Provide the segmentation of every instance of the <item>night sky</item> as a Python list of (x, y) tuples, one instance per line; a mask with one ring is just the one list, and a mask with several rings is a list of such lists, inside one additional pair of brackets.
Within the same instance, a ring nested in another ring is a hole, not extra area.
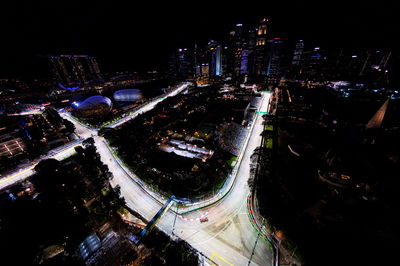
[(0, 30), (1, 34), (0, 65), (0, 78), (22, 76), (39, 75), (40, 69), (34, 59), (46, 54), (71, 53), (91, 54), (98, 56), (101, 69), (105, 71), (128, 70), (137, 70), (151, 68), (165, 63), (169, 52), (177, 47), (192, 46), (194, 42), (205, 43), (208, 39), (223, 40), (236, 23), (256, 24), (259, 19), (265, 16), (272, 18), (273, 34), (280, 37), (299, 38), (308, 40), (317, 45), (332, 47), (376, 47), (394, 50), (400, 45), (400, 30), (394, 1), (376, 1), (373, 5), (362, 1), (244, 1), (240, 4), (230, 0), (227, 4), (216, 4), (216, 1), (186, 1), (178, 4), (167, 0), (160, 4), (153, 1), (110, 1), (103, 3), (96, 1), (32, 1), (6, 0), (1, 2)]

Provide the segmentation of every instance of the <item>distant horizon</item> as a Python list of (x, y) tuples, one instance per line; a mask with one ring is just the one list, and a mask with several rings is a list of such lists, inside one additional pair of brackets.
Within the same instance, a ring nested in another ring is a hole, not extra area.
[(183, 5), (170, 3), (155, 7), (150, 5), (141, 7), (137, 6), (82, 3), (71, 1), (67, 3), (55, 3), (47, 0), (35, 4), (19, 1), (23, 4), (6, 3), (5, 16), (1, 18), (0, 28), (5, 41), (0, 52), (0, 77), (35, 76), (40, 68), (35, 62), (35, 58), (48, 54), (89, 54), (97, 57), (102, 71), (108, 72), (130, 70), (154, 69), (167, 63), (169, 53), (180, 47), (189, 47), (197, 43), (206, 43), (210, 38), (220, 42), (226, 39), (236, 23), (242, 23), (245, 27), (256, 26), (263, 17), (271, 17), (271, 29), (273, 37), (286, 37), (292, 39), (304, 39), (306, 43), (312, 43), (328, 48), (375, 48), (392, 50), (395, 57), (399, 43), (400, 30), (397, 26), (394, 4), (370, 5), (363, 3), (344, 3), (336, 2), (322, 6), (316, 1), (297, 1), (291, 4), (267, 3), (260, 7), (257, 2), (247, 1), (245, 5), (221, 5), (202, 3), (200, 7), (193, 8)]

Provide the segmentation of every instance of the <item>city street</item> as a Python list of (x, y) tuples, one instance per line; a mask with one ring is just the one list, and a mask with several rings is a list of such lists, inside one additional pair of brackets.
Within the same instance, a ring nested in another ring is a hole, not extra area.
[[(263, 130), (262, 120), (262, 114), (256, 113), (254, 122), (237, 163), (237, 174), (233, 176), (230, 183), (221, 194), (228, 193), (222, 200), (206, 208), (181, 215), (175, 213), (176, 205), (171, 208), (160, 220), (157, 227), (172, 237), (178, 237), (186, 241), (197, 250), (218, 265), (247, 265), (251, 259), (250, 265), (261, 265), (272, 264), (273, 254), (268, 244), (263, 241), (257, 241), (257, 233), (252, 226), (247, 215), (246, 198), (250, 191), (247, 184), (250, 172), (250, 158), (255, 148), (259, 147), (261, 140), (260, 134)], [(70, 117), (68, 113), (61, 113), (62, 117), (67, 119), (74, 123), (77, 133), (83, 139), (94, 135), (95, 144), (103, 162), (107, 164), (114, 177), (111, 182), (113, 186), (120, 186), (122, 195), (130, 208), (136, 211), (149, 220), (157, 213), (166, 200), (152, 191), (146, 191), (145, 185), (132, 173), (121, 164), (107, 145), (105, 139), (97, 135), (96, 131), (81, 125), (75, 120)], [(111, 125), (112, 128), (120, 125), (142, 113), (151, 110), (162, 98), (158, 99), (142, 107), (132, 114)], [(9, 177), (6, 181), (0, 180), (1, 184), (9, 184), (27, 177), (33, 173), (33, 166), (22, 171), (15, 176)], [(271, 94), (263, 92), (261, 105), (257, 111), (262, 112), (267, 112)], [(62, 159), (74, 153), (75, 145), (53, 156), (58, 159)], [(173, 96), (183, 91), (189, 85), (185, 84), (172, 91), (168, 96)], [(210, 200), (196, 204), (189, 209), (198, 208), (211, 204)], [(198, 220), (207, 212), (208, 222), (202, 223)], [(179, 213), (183, 213), (187, 210), (178, 210)]]
[(43, 156), (39, 159), (31, 162), (29, 166), (22, 166), (17, 170), (5, 176), (0, 179), (0, 190), (11, 185), (23, 180), (34, 174), (34, 168), (40, 160), (52, 158), (59, 160), (62, 160), (74, 154), (75, 154), (75, 147), (80, 145), (81, 141), (77, 140), (66, 145), (53, 150), (49, 151), (47, 155)]
[(190, 83), (184, 83), (170, 92), (164, 97), (159, 97), (156, 99), (146, 104), (131, 114), (125, 117), (124, 117), (117, 121), (107, 126), (107, 127), (114, 128), (119, 126), (132, 119), (133, 119), (142, 113), (146, 112), (154, 108), (158, 103), (162, 101), (167, 97), (172, 97), (180, 93), (186, 89)]
[[(233, 188), (225, 198), (213, 206), (182, 216), (190, 220), (184, 220), (171, 210), (162, 217), (156, 226), (169, 235), (174, 235), (186, 241), (196, 249), (217, 263), (219, 262), (223, 265), (247, 265), (257, 238), (257, 233), (253, 228), (246, 213), (246, 198), (249, 193), (247, 182), (250, 172), (250, 158), (255, 148), (260, 145), (261, 138), (260, 134), (263, 130), (262, 120), (262, 114), (256, 114), (256, 119), (241, 161)], [(128, 206), (139, 213), (149, 221), (164, 204), (148, 193), (129, 176), (133, 173), (128, 174), (117, 161), (101, 137), (96, 137), (96, 146), (103, 162), (108, 165), (114, 176), (112, 185), (120, 185), (122, 194), (127, 202)], [(258, 241), (250, 265), (259, 265), (272, 264), (273, 253), (266, 242)], [(270, 94), (264, 93), (260, 111), (267, 111), (268, 107)], [(200, 223), (196, 218), (200, 217), (204, 212), (208, 212), (208, 222)], [(176, 211), (176, 206), (171, 208)]]
[(396, 265), (397, 199), (400, 171), (400, 70), (398, 12), (396, 1), (362, 3), (358, 1), (334, 2), (321, 5), (319, 1), (258, 1), (238, 5), (215, 2), (207, 3), (207, 12), (195, 6), (167, 1), (160, 3), (127, 1), (90, 4), (85, 1), (43, 1), (33, 4), (28, 1), (4, 1), (1, 27), (4, 47), (0, 68), (0, 233), (1, 265), (136, 265), (211, 266)]
[[(92, 136), (97, 135), (97, 130), (91, 128), (78, 122), (68, 113), (62, 110), (58, 110), (61, 117), (70, 121), (75, 125), (75, 132), (80, 138), (80, 139), (49, 151), (46, 155), (41, 157), (34, 161), (32, 161), (28, 164), (21, 165), (14, 171), (3, 176), (0, 175), (0, 190), (15, 183), (23, 180), (34, 174), (34, 168), (39, 161), (44, 159), (53, 158), (60, 160), (62, 160), (74, 154), (76, 146), (80, 145), (81, 141)], [(109, 127), (115, 127), (124, 123), (136, 117), (141, 113), (146, 112), (152, 109), (158, 103), (163, 100), (167, 97), (176, 95), (180, 93), (187, 88), (190, 83), (184, 83), (171, 91), (163, 98), (158, 98), (151, 102), (143, 106), (133, 113), (110, 125)]]

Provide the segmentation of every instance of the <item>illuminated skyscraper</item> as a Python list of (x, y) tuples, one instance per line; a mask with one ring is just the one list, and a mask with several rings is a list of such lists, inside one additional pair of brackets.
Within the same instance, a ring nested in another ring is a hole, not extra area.
[(229, 34), (229, 36), (228, 43), (226, 47), (224, 47), (225, 65), (225, 69), (224, 74), (226, 74), (230, 76), (233, 76), (234, 72), (235, 52), (235, 31), (231, 31)]
[(194, 75), (197, 75), (195, 76), (201, 75), (201, 64), (200, 62), (201, 60), (200, 55), (201, 57), (201, 52), (197, 45), (198, 44), (195, 44), (194, 49)]
[(275, 38), (270, 41), (270, 48), (267, 55), (268, 60), (267, 75), (270, 76), (274, 77), (278, 79), (283, 75), (285, 71), (288, 67), (286, 47), (286, 40), (281, 38)]
[(269, 18), (265, 18), (263, 19), (262, 19), (258, 28), (257, 29), (256, 37), (255, 50), (254, 65), (254, 69), (255, 75), (267, 75), (268, 62), (267, 61), (268, 39), (268, 26)]
[(249, 51), (248, 49), (244, 49), (242, 50), (241, 59), (240, 74), (248, 74), (248, 67)]
[(292, 66), (296, 66), (300, 65), (302, 53), (303, 53), (304, 45), (304, 41), (302, 40), (298, 40), (296, 44), (293, 56), (292, 62)]
[(178, 49), (177, 57), (178, 63), (178, 73), (180, 73), (183, 77), (187, 77), (188, 75), (192, 74), (191, 67), (191, 61), (190, 54), (187, 48), (182, 48)]
[(229, 48), (228, 46), (224, 46), (222, 50), (221, 62), (222, 64), (222, 73), (225, 75), (232, 73), (229, 70)]
[(169, 69), (170, 75), (181, 78), (186, 78), (194, 73), (193, 60), (193, 55), (195, 54), (190, 53), (189, 49), (187, 48), (180, 48), (170, 55)]
[(201, 47), (195, 45), (194, 55), (193, 62), (193, 73), (197, 76), (210, 76), (211, 53), (212, 52), (211, 48), (215, 49), (214, 45), (212, 48), (211, 46)]
[(243, 65), (245, 60), (247, 65), (246, 68), (246, 72), (242, 72), (245, 74), (248, 74), (253, 77), (255, 73), (255, 69), (254, 71), (255, 65), (255, 53), (256, 39), (257, 33), (255, 29), (250, 29), (248, 33), (247, 45), (246, 49), (247, 51), (247, 55), (245, 59), (246, 60), (242, 59), (242, 63)]
[(241, 65), (242, 57), (242, 51), (244, 47), (243, 25), (241, 24), (236, 24), (234, 34), (234, 36), (233, 41), (234, 39), (233, 48), (233, 57), (234, 55), (233, 64), (233, 75), (237, 78), (240, 74)]
[(213, 40), (211, 40), (208, 44), (208, 46), (210, 54), (210, 76), (221, 76), (222, 74), (222, 48), (220, 44)]

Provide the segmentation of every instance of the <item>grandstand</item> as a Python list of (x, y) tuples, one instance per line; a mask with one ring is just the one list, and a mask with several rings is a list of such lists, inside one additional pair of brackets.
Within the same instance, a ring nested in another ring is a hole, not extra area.
[(247, 134), (248, 128), (240, 125), (234, 122), (230, 122), (232, 123), (225, 123), (221, 126), (220, 131), (219, 145), (223, 150), (227, 151), (236, 156), (238, 156), (242, 145), (245, 138)]

